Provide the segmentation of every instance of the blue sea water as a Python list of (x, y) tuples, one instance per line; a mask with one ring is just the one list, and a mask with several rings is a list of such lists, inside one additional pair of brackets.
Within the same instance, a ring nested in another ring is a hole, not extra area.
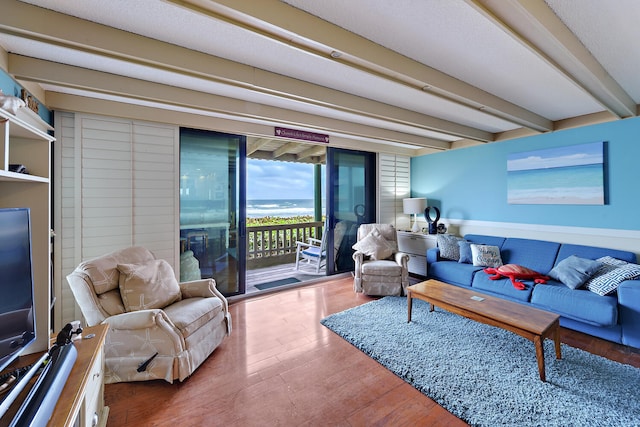
[(534, 203), (539, 204), (604, 204), (603, 164), (587, 165), (528, 170), (508, 171), (508, 202), (516, 204)]
[(252, 218), (257, 218), (269, 216), (272, 217), (290, 217), (304, 215), (314, 215), (314, 199), (265, 199), (263, 200), (247, 200), (247, 217)]

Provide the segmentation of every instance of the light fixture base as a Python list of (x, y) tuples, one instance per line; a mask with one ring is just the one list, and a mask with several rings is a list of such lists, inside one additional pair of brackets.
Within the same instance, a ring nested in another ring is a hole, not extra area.
[(414, 221), (413, 226), (411, 231), (415, 233), (420, 232), (420, 228), (417, 221), (417, 217), (416, 214), (413, 214), (414, 218)]

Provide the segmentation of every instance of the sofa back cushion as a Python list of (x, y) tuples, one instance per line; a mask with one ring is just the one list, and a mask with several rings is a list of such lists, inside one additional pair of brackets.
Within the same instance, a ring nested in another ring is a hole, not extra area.
[(504, 264), (517, 264), (531, 269), (542, 274), (546, 274), (554, 267), (556, 258), (560, 247), (560, 243), (530, 239), (514, 238), (507, 238), (501, 248), (501, 256)]
[(470, 234), (464, 235), (464, 239), (471, 243), (487, 245), (494, 246), (501, 248), (506, 239), (505, 237), (492, 236), (486, 235)]
[(563, 260), (573, 255), (583, 258), (594, 260), (605, 256), (609, 256), (631, 263), (637, 263), (637, 258), (634, 252), (589, 246), (570, 244), (562, 244), (558, 253), (556, 261), (556, 265)]

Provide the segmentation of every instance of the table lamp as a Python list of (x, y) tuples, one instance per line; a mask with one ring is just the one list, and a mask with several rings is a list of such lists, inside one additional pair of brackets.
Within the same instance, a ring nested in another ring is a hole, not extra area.
[(416, 215), (423, 213), (427, 205), (427, 198), (404, 198), (403, 201), (403, 212), (406, 214), (413, 214), (414, 218), (413, 226), (411, 232), (419, 232), (420, 230), (417, 221)]

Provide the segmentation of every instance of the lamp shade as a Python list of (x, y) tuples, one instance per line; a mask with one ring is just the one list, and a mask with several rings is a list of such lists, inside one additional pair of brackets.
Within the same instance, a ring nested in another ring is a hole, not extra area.
[(418, 214), (423, 213), (427, 205), (427, 198), (404, 198), (403, 201), (403, 212), (406, 214)]

